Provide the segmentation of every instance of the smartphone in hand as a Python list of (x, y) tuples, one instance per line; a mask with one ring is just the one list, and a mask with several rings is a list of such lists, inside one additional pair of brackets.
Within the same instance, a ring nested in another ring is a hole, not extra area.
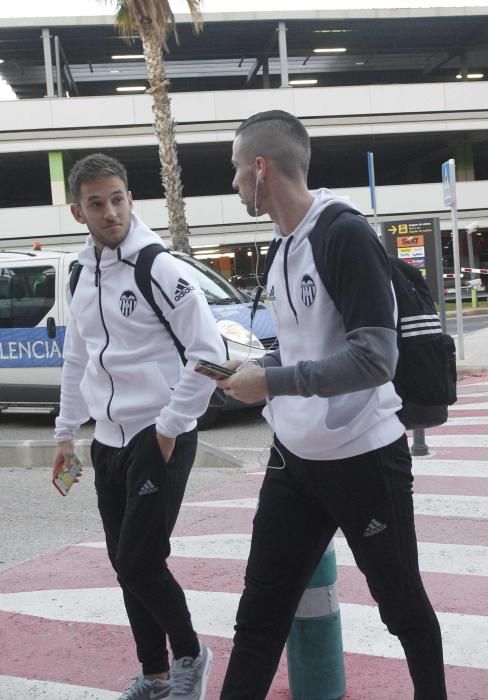
[(195, 371), (200, 373), (212, 379), (217, 380), (225, 379), (226, 377), (230, 376), (235, 373), (235, 370), (207, 361), (203, 360), (199, 360), (195, 367)]
[(82, 468), (81, 462), (77, 456), (73, 454), (71, 458), (71, 467), (66, 470), (64, 460), (61, 460), (56, 466), (53, 475), (52, 483), (63, 496), (67, 495), (76, 478), (79, 476)]

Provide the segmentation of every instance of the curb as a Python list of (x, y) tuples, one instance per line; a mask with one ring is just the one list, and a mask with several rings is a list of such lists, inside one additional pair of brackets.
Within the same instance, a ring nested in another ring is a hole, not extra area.
[[(54, 440), (22, 440), (20, 441), (0, 441), (0, 467), (19, 468), (51, 468), (53, 464), (53, 458), (56, 444)], [(245, 467), (246, 463), (226, 451), (199, 440), (194, 464), (195, 468), (234, 468), (239, 469)], [(84, 466), (92, 466), (90, 452), (91, 439), (75, 440), (75, 450)]]
[(487, 363), (483, 365), (464, 365), (458, 362), (456, 367), (458, 380), (468, 376), (476, 376), (488, 373), (488, 358)]

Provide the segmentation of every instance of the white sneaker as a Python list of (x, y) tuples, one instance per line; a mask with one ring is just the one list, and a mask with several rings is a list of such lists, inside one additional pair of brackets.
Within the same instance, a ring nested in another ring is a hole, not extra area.
[(200, 652), (197, 658), (188, 657), (184, 657), (174, 661), (171, 670), (171, 691), (167, 700), (204, 700), (213, 657), (212, 652), (199, 640)]

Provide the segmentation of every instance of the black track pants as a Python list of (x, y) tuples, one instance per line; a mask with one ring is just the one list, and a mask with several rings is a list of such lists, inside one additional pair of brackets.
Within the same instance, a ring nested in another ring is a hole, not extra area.
[(134, 437), (126, 447), (120, 449), (107, 446), (93, 440), (92, 457), (99, 508), (105, 533), (109, 558), (117, 574), (123, 593), (125, 605), (136, 644), (138, 657), (144, 674), (160, 673), (169, 670), (168, 652), (166, 646), (167, 634), (175, 658), (198, 655), (199, 649), (183, 591), (165, 564), (170, 552), (170, 538), (183, 498), (186, 485), (196, 453), (197, 430), (182, 434), (177, 438), (174, 452), (168, 463), (163, 460), (153, 425)]
[[(381, 618), (391, 633), (399, 637), (404, 649), (415, 690), (414, 700), (446, 700), (441, 634), (437, 619), (424, 590), (419, 571), (413, 512), (411, 462), (406, 436), (391, 445), (353, 458), (323, 462), (298, 459), (276, 441), (286, 465), (284, 469), (267, 469), (260, 494), (259, 505), (254, 520), (251, 549), (246, 572), (245, 587), (238, 609), (233, 648), (220, 700), (264, 700), (276, 671), (298, 603), (309, 580), (337, 528), (341, 528), (354, 555), (357, 565), (366, 577), (371, 592), (378, 604)], [(270, 466), (282, 466), (282, 459), (273, 447), (270, 459)]]

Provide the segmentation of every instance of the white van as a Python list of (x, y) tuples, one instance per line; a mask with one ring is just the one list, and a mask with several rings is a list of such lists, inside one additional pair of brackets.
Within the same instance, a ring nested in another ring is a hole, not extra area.
[[(56, 409), (59, 403), (59, 391), (64, 337), (68, 314), (66, 295), (66, 283), (71, 267), (78, 257), (76, 252), (26, 250), (10, 251), (0, 251), (0, 411), (10, 407)], [(224, 339), (229, 359), (258, 358), (275, 343), (276, 337), (269, 310), (260, 303), (251, 331), (250, 313), (252, 302), (248, 295), (238, 290), (223, 277), (201, 262), (179, 252), (172, 252), (192, 268), (192, 273), (202, 288)], [(227, 397), (221, 391), (215, 391), (206, 414), (199, 421), (199, 428), (209, 427), (222, 411), (242, 408), (243, 404)]]

